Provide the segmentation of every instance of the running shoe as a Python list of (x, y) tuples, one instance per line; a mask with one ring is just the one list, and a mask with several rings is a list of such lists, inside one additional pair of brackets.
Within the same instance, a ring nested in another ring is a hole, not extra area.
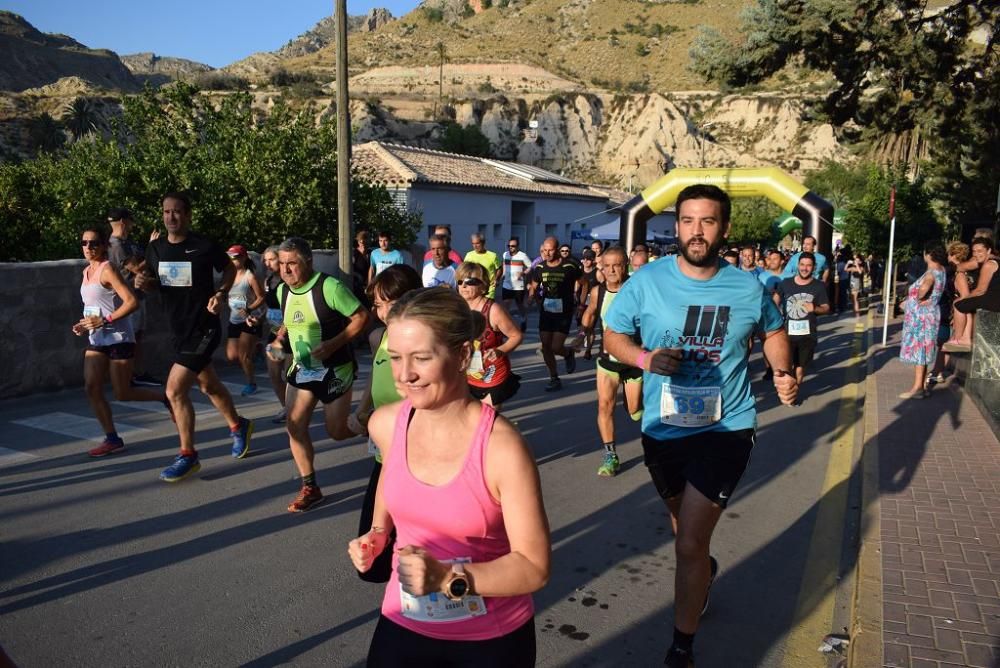
[(616, 454), (611, 452), (606, 452), (602, 464), (599, 468), (597, 474), (602, 477), (614, 477), (619, 472), (620, 466), (619, 460)]
[(272, 423), (278, 424), (282, 424), (287, 422), (287, 409), (283, 407), (272, 419)]
[(546, 392), (550, 392), (559, 390), (562, 388), (562, 384), (560, 378), (551, 378), (549, 382), (544, 389)]
[(565, 360), (566, 370), (567, 374), (573, 374), (576, 369), (576, 359), (574, 350), (570, 349), (566, 355)]
[(248, 396), (252, 395), (256, 393), (258, 389), (257, 385), (254, 383), (249, 383), (244, 386), (241, 392), (241, 396)]
[(710, 578), (703, 607), (701, 614), (704, 615), (708, 608), (711, 589), (718, 572), (719, 568), (717, 560), (714, 557), (710, 556)]
[(161, 472), (160, 479), (171, 483), (180, 481), (192, 474), (196, 473), (201, 469), (198, 455), (185, 455), (181, 454), (176, 457), (173, 463)]
[(322, 502), (324, 498), (320, 489), (316, 486), (303, 486), (299, 494), (293, 502), (286, 508), (290, 512), (298, 513), (306, 511)]
[(671, 646), (664, 660), (664, 665), (670, 668), (694, 668), (693, 653), (680, 649), (675, 646)]
[(88, 451), (89, 457), (96, 458), (102, 457), (123, 451), (126, 446), (121, 438), (115, 440), (109, 439), (105, 439), (100, 445), (92, 449)]
[(164, 382), (147, 373), (133, 375), (131, 383), (137, 386), (162, 386)]
[(249, 453), (250, 440), (253, 430), (253, 422), (240, 416), (238, 429), (229, 433), (233, 439), (232, 454), (232, 458), (243, 458)]

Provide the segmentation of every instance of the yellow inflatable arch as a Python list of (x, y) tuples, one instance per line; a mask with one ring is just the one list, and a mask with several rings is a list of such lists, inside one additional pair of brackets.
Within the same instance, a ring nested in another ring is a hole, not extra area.
[(778, 168), (737, 168), (725, 169), (709, 168), (705, 169), (676, 169), (665, 175), (622, 206), (620, 237), (625, 248), (629, 249), (646, 238), (646, 221), (674, 203), (681, 190), (690, 185), (701, 184), (716, 185), (732, 197), (766, 197), (785, 210), (803, 221), (803, 234), (817, 238), (817, 250), (831, 258), (834, 211), (833, 206)]

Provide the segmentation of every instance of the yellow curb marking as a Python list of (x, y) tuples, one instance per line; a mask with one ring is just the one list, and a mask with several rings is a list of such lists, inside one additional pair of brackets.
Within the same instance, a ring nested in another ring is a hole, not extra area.
[(859, 372), (864, 359), (860, 353), (866, 325), (860, 322), (855, 324), (855, 333), (851, 350), (851, 360), (845, 372), (845, 383), (841, 395), (837, 421), (838, 434), (833, 442), (825, 476), (793, 618), (793, 628), (786, 637), (782, 666), (798, 668), (812, 666), (823, 667), (827, 665), (825, 655), (817, 651), (824, 636), (831, 632), (841, 556), (848, 492), (848, 479), (851, 473), (858, 408), (857, 404)]

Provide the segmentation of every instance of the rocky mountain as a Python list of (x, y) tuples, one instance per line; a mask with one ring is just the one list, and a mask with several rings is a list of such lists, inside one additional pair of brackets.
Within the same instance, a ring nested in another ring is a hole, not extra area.
[[(274, 52), (257, 52), (222, 69), (228, 73), (249, 78), (265, 78), (269, 72), (285, 65), (285, 61), (309, 55), (327, 48), (335, 48), (336, 32), (335, 19), (331, 16), (322, 19), (308, 31), (289, 41), (286, 45)], [(353, 34), (370, 33), (376, 31), (395, 20), (391, 13), (385, 8), (373, 8), (367, 14), (348, 17), (348, 32)]]
[(63, 77), (76, 76), (100, 88), (133, 92), (141, 88), (141, 84), (112, 51), (101, 49), (91, 49), (67, 36), (42, 33), (36, 29), (21, 16), (8, 11), (0, 10), (0, 90), (19, 91), (55, 83)]
[(122, 62), (142, 83), (149, 82), (157, 86), (182, 78), (190, 79), (194, 75), (215, 70), (211, 66), (181, 58), (159, 56), (151, 52), (145, 52), (120, 56)]

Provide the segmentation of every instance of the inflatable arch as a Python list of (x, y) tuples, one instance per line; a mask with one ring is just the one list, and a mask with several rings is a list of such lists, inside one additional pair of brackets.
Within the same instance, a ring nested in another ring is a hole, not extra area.
[(674, 203), (681, 190), (693, 184), (709, 184), (718, 186), (732, 197), (765, 197), (804, 222), (804, 233), (817, 238), (817, 250), (832, 258), (832, 222), (834, 218), (834, 208), (831, 204), (811, 191), (778, 168), (738, 168), (724, 169), (711, 168), (707, 169), (676, 169), (665, 175), (623, 205), (620, 220), (620, 238), (625, 248), (631, 248), (646, 237), (646, 221)]

